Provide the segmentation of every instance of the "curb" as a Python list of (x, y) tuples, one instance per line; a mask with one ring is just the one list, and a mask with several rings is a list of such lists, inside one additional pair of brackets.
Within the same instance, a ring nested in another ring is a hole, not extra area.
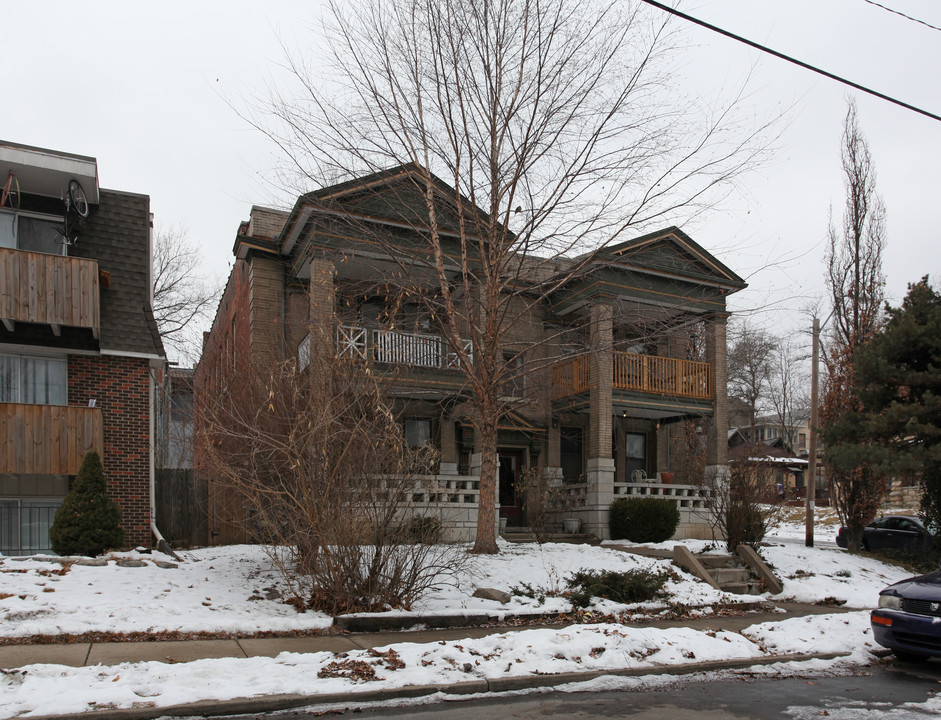
[(276, 695), (213, 701), (200, 701), (181, 705), (81, 712), (56, 715), (30, 716), (30, 720), (151, 720), (164, 717), (216, 716), (267, 713), (315, 705), (365, 703), (422, 697), (437, 694), (456, 696), (473, 694), (494, 693), (561, 686), (566, 684), (590, 681), (603, 676), (634, 677), (649, 675), (672, 675), (676, 676), (705, 672), (736, 669), (787, 662), (803, 662), (811, 660), (829, 660), (850, 656), (850, 653), (810, 653), (805, 654), (776, 655), (744, 659), (709, 661), (698, 663), (549, 674), (540, 674), (475, 680), (441, 686), (435, 685), (416, 685), (355, 693), (347, 692), (312, 695)]

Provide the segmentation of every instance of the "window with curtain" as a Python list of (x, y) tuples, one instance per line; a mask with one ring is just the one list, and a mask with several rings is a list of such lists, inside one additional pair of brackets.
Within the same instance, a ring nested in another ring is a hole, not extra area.
[(646, 459), (646, 435), (641, 433), (631, 433), (625, 433), (625, 474), (628, 481), (632, 483), (634, 471), (642, 471), (646, 472), (647, 468)]
[(7, 402), (52, 405), (67, 405), (67, 363), (66, 359), (11, 355), (0, 355), (0, 402)]
[(5, 247), (44, 253), (61, 255), (65, 253), (66, 246), (63, 235), (63, 222), (61, 218), (9, 212), (0, 212), (0, 247)]

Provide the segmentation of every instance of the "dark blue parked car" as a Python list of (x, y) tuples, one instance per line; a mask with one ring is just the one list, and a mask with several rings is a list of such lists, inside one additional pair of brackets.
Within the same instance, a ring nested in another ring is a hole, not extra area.
[[(865, 527), (862, 543), (864, 550), (896, 549), (914, 551), (927, 549), (937, 540), (936, 536), (925, 527), (921, 519), (915, 516), (890, 515), (879, 518)], [(841, 527), (836, 538), (837, 546), (847, 548), (847, 536), (845, 527)]]
[(892, 650), (899, 659), (905, 661), (923, 660), (932, 656), (941, 657), (941, 570), (932, 573), (907, 579), (894, 584), (881, 591), (879, 599), (879, 608), (871, 612), (871, 622), (875, 641)]

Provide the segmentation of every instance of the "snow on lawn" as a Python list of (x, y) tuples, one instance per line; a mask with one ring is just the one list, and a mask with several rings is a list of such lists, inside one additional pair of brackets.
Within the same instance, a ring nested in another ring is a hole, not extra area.
[[(330, 653), (293, 654), (284, 652), (276, 658), (214, 659), (172, 665), (154, 662), (78, 668), (44, 664), (5, 673), (0, 681), (0, 717), (71, 713), (107, 708), (160, 707), (198, 701), (276, 694), (346, 693), (352, 702), (357, 692), (422, 684), (450, 685), (464, 681), (545, 673), (647, 668), (655, 673), (658, 667), (708, 660), (750, 659), (787, 652), (861, 652), (871, 641), (865, 612), (815, 616), (753, 626), (742, 633), (702, 632), (684, 628), (660, 629), (631, 627), (613, 624), (575, 626), (562, 629), (541, 629), (491, 635), (487, 637), (429, 644), (397, 643), (371, 651), (352, 651), (339, 658)], [(819, 670), (838, 665), (840, 661), (815, 661)]]
[[(64, 574), (58, 574), (64, 566), (52, 561), (0, 559), (0, 635), (8, 637), (72, 634), (91, 632), (225, 632), (249, 634), (262, 630), (283, 631), (322, 628), (332, 624), (331, 618), (319, 613), (298, 614), (291, 606), (265, 599), (266, 592), (277, 583), (277, 575), (263, 549), (257, 546), (229, 546), (182, 553), (184, 560), (175, 568), (160, 568), (153, 561), (169, 562), (173, 559), (157, 552), (147, 556), (135, 552), (111, 553), (106, 567), (71, 565)], [(144, 567), (120, 567), (118, 560), (143, 560)]]
[[(91, 632), (133, 633), (194, 632), (248, 634), (265, 631), (311, 630), (331, 626), (332, 618), (317, 612), (298, 613), (275, 597), (279, 579), (268, 557), (259, 546), (230, 546), (189, 551), (177, 568), (162, 568), (154, 563), (172, 560), (163, 554), (112, 553), (105, 568), (73, 564), (61, 575), (61, 565), (50, 561), (0, 559), (0, 636), (58, 635)], [(671, 569), (669, 561), (652, 559), (604, 548), (565, 544), (501, 544), (500, 555), (474, 557), (454, 585), (441, 585), (421, 599), (411, 613), (395, 612), (414, 616), (418, 624), (424, 614), (476, 612), (539, 614), (571, 611), (571, 604), (560, 597), (549, 597), (543, 602), (517, 595), (507, 604), (471, 597), (477, 587), (492, 587), (506, 591), (524, 584), (554, 592), (565, 588), (565, 578), (580, 569), (628, 570), (637, 568), (664, 571)], [(671, 602), (696, 605), (751, 599), (722, 593), (675, 569), (677, 579), (667, 582)], [(609, 612), (624, 610), (627, 606), (600, 599), (593, 609)], [(121, 567), (119, 561), (131, 559), (143, 562), (144, 567)], [(638, 606), (644, 608), (663, 608), (665, 600)]]
[[(332, 619), (318, 612), (298, 613), (277, 597), (278, 576), (263, 549), (257, 546), (229, 546), (189, 551), (177, 568), (163, 568), (154, 563), (171, 560), (161, 554), (113, 553), (105, 567), (70, 565), (64, 573), (58, 563), (32, 559), (23, 561), (0, 557), (0, 636), (63, 635), (90, 632), (135, 633), (195, 632), (246, 634), (267, 631), (302, 631), (330, 627)], [(567, 576), (582, 569), (671, 571), (672, 575), (665, 588), (669, 597), (629, 608), (654, 613), (670, 604), (707, 607), (719, 603), (752, 601), (756, 598), (722, 593), (672, 566), (670, 562), (602, 547), (564, 544), (510, 544), (501, 542), (501, 553), (495, 556), (476, 556), (453, 585), (444, 585), (426, 594), (409, 613), (419, 625), (424, 614), (483, 612), (498, 614), (534, 614), (571, 611), (570, 602), (550, 594), (565, 589)], [(904, 570), (839, 550), (775, 544), (761, 551), (784, 582), (784, 593), (776, 598), (810, 602), (832, 598), (858, 608), (875, 607), (880, 589), (909, 575)], [(526, 585), (550, 595), (542, 600), (516, 595), (506, 604), (471, 596), (477, 587), (491, 587), (506, 591)], [(599, 599), (591, 609), (607, 613), (623, 611), (627, 606)], [(708, 546), (702, 541), (686, 541), (695, 552)], [(118, 561), (143, 561), (144, 567), (119, 566)]]
[(878, 593), (888, 585), (911, 576), (911, 572), (899, 567), (887, 564), (871, 558), (851, 554), (844, 550), (833, 548), (809, 548), (797, 544), (777, 545), (772, 543), (761, 549), (761, 554), (784, 584), (783, 594), (768, 598), (812, 603), (831, 598), (849, 607), (860, 608), (875, 608), (878, 603)]
[[(477, 587), (490, 587), (506, 591), (527, 586), (537, 591), (558, 593), (567, 588), (566, 579), (573, 573), (583, 569), (594, 570), (627, 571), (636, 569), (657, 572), (673, 571), (680, 580), (669, 580), (664, 589), (669, 595), (668, 599), (630, 606), (634, 608), (663, 608), (666, 602), (696, 606), (724, 602), (733, 602), (751, 599), (720, 592), (673, 566), (670, 560), (650, 558), (604, 547), (555, 543), (539, 545), (531, 543), (515, 544), (500, 541), (500, 553), (495, 556), (480, 556), (474, 559), (471, 567), (459, 579), (458, 586), (445, 586), (429, 593), (415, 608), (419, 613), (432, 613), (461, 611), (530, 614), (572, 611), (571, 603), (563, 598), (549, 596), (542, 600), (515, 594), (506, 606), (493, 601), (470, 597)], [(598, 598), (591, 609), (609, 613), (623, 611), (627, 606)]]

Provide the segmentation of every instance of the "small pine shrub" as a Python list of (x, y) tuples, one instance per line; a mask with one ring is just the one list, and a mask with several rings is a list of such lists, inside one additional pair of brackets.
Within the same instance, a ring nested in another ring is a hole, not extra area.
[(96, 451), (89, 451), (85, 456), (72, 488), (56, 512), (50, 532), (50, 538), (53, 551), (60, 555), (77, 555), (96, 556), (106, 550), (122, 546), (124, 542), (124, 530), (120, 527), (121, 513), (119, 506), (108, 497), (107, 486), (100, 457)]
[(673, 536), (679, 523), (680, 515), (675, 501), (653, 498), (620, 498), (611, 503), (609, 526), (611, 539), (623, 539), (639, 543), (650, 543), (663, 542)]
[(667, 574), (638, 569), (625, 572), (580, 570), (567, 579), (569, 589), (567, 596), (575, 608), (584, 608), (589, 606), (593, 597), (603, 598), (626, 604), (644, 602), (660, 597), (667, 578)]

